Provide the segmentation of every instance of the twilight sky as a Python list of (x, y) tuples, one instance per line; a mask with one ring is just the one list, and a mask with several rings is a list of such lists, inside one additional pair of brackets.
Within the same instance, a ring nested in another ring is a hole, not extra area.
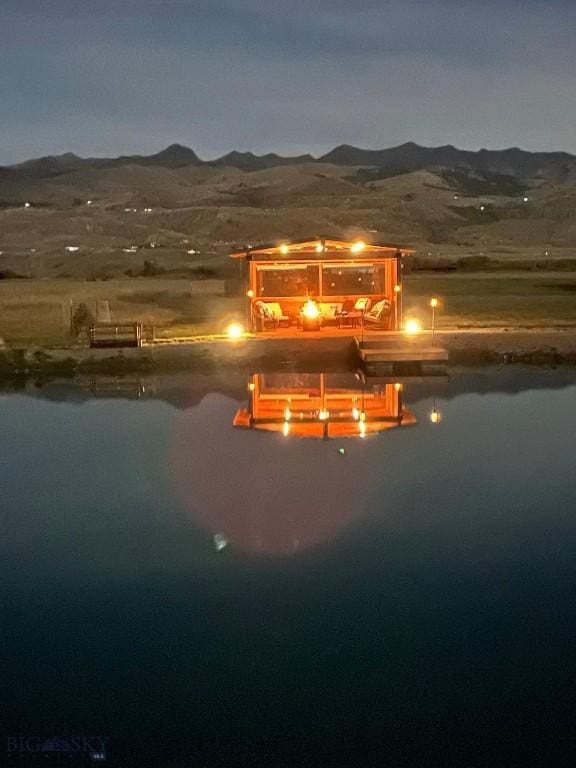
[(154, 152), (173, 142), (185, 143), (207, 159), (234, 149), (319, 154), (343, 142), (376, 149), (412, 140), (425, 145), (453, 144), (470, 149), (518, 146), (528, 149), (576, 151), (576, 0), (236, 0), (0, 0), (0, 165), (36, 156), (71, 151), (84, 155), (110, 155)]

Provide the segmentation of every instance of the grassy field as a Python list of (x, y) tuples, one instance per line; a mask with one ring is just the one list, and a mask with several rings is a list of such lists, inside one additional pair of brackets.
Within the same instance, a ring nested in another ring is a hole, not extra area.
[(430, 297), (436, 296), (441, 300), (438, 315), (438, 327), (510, 326), (529, 327), (576, 326), (576, 273), (535, 273), (488, 273), (433, 275), (421, 274), (408, 276), (405, 281), (404, 316), (413, 315), (429, 323), (429, 312), (426, 308)]
[[(7, 344), (22, 345), (66, 346), (71, 344), (69, 331), (71, 311), (84, 301), (95, 315), (97, 302), (108, 301), (112, 322), (137, 321), (154, 326), (157, 337), (221, 332), (230, 321), (243, 319), (243, 301), (239, 298), (225, 296), (223, 280), (196, 281), (160, 278), (127, 279), (104, 281), (82, 281), (59, 279), (0, 281), (0, 336)], [(429, 297), (439, 296), (438, 327), (518, 326), (527, 327), (576, 326), (576, 273), (450, 274), (412, 274), (405, 279), (404, 315), (418, 317), (426, 326), (430, 323)]]
[(95, 316), (98, 302), (108, 302), (112, 322), (137, 321), (154, 326), (160, 336), (175, 333), (183, 335), (219, 331), (229, 321), (242, 318), (239, 299), (224, 297), (224, 281), (212, 280), (196, 281), (150, 278), (101, 281), (47, 280), (22, 280), (0, 281), (0, 336), (7, 344), (35, 344), (49, 346), (69, 345), (71, 341), (69, 332), (71, 313), (83, 301)]

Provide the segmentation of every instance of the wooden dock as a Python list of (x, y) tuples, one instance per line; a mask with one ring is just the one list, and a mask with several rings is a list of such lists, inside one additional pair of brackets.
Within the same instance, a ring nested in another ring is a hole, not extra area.
[(374, 333), (368, 338), (362, 339), (356, 336), (354, 340), (357, 354), (361, 363), (368, 374), (427, 375), (445, 374), (448, 360), (448, 351), (441, 346), (431, 345), (416, 339), (407, 339), (398, 335), (388, 333), (378, 337)]

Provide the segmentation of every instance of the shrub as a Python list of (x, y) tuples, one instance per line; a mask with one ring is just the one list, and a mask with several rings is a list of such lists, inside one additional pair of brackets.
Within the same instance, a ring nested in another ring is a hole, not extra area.
[(83, 301), (78, 305), (73, 314), (71, 322), (71, 333), (74, 338), (78, 338), (81, 333), (87, 333), (90, 327), (95, 322), (94, 315)]

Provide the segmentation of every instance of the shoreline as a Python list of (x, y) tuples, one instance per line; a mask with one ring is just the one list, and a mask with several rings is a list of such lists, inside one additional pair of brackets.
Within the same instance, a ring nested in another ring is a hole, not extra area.
[[(352, 337), (330, 337), (314, 339), (281, 339), (253, 337), (237, 341), (222, 339), (147, 345), (140, 348), (106, 349), (90, 349), (86, 347), (54, 348), (0, 348), (0, 380), (19, 378), (73, 377), (84, 374), (106, 374), (110, 375), (204, 371), (229, 368), (250, 370), (308, 366), (316, 370), (328, 370), (357, 365)], [(472, 366), (514, 364), (541, 366), (576, 366), (576, 329), (555, 330), (551, 329), (533, 330), (511, 329), (494, 331), (489, 329), (459, 330), (439, 330), (440, 343), (449, 351), (449, 366)]]

